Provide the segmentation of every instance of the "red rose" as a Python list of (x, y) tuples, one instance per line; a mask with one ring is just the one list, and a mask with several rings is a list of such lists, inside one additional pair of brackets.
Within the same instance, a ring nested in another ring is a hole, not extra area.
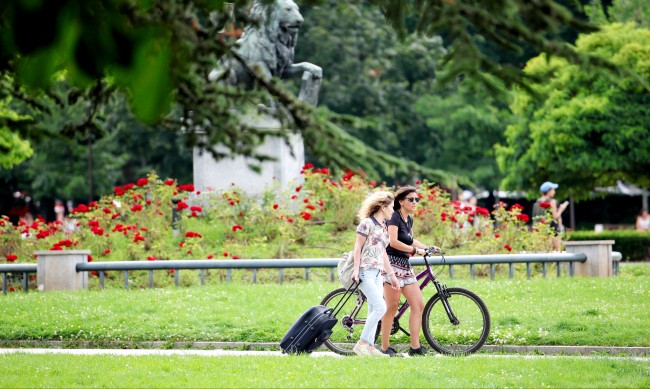
[(278, 209), (279, 205), (276, 203), (277, 204), (273, 204), (273, 209)]
[(141, 211), (143, 207), (142, 206), (141, 204), (136, 204), (131, 207), (131, 211), (134, 212)]
[(207, 259), (213, 259), (214, 256), (212, 254), (208, 254), (207, 257)]
[(174, 185), (174, 180), (172, 179), (168, 179), (164, 181), (163, 185), (167, 186), (171, 186)]
[(87, 258), (87, 262), (92, 262), (93, 260), (93, 259), (92, 255), (88, 254)]
[(109, 249), (105, 249), (103, 253), (105, 255), (107, 255), (111, 253), (111, 250)]
[(551, 206), (550, 202), (540, 202), (539, 205), (542, 209), (543, 208), (547, 209), (551, 207)]
[(508, 250), (508, 251), (512, 251), (512, 247), (508, 244), (504, 245), (504, 248)]
[(148, 179), (146, 178), (141, 178), (137, 180), (136, 185), (141, 187), (147, 185), (148, 183)]
[(9, 254), (6, 256), (6, 260), (9, 262), (13, 262), (18, 258), (16, 254)]
[(301, 215), (303, 219), (307, 221), (311, 219), (312, 215), (308, 212), (307, 212), (304, 211), (299, 214)]
[(235, 232), (238, 230), (243, 230), (243, 226), (242, 226), (238, 224), (232, 226), (232, 231)]
[(72, 213), (82, 213), (89, 212), (90, 210), (87, 205), (81, 204), (80, 204), (72, 210)]
[(191, 231), (187, 231), (185, 235), (188, 238), (202, 238), (202, 235), (200, 233)]
[(198, 206), (192, 206), (191, 205), (190, 210), (194, 212), (200, 212), (198, 213), (202, 212), (202, 207)]
[(316, 209), (315, 206), (314, 206), (310, 204), (306, 206), (307, 209), (314, 210)]
[(519, 220), (525, 223), (527, 223), (529, 220), (529, 216), (525, 214), (519, 214), (515, 217)]

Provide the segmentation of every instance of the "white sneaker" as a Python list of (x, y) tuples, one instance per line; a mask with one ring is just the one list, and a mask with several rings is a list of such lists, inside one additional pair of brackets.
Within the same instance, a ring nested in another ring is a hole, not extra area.
[(389, 357), (389, 355), (383, 353), (372, 345), (368, 344), (367, 347), (368, 347), (368, 351), (370, 356), (381, 357)]
[(358, 341), (353, 348), (353, 352), (354, 352), (359, 356), (371, 356), (370, 351), (367, 344), (362, 344)]

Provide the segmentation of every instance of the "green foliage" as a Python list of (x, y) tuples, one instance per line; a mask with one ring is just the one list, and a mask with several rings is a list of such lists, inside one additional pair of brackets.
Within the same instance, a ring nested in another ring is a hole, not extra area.
[(3, 154), (0, 158), (0, 168), (10, 168), (21, 163), (23, 161), (32, 155), (33, 151), (28, 142), (22, 139), (16, 134), (6, 127), (0, 127), (0, 150)]
[(650, 134), (646, 119), (650, 114), (650, 93), (644, 86), (650, 79), (650, 30), (627, 25), (614, 24), (606, 27), (600, 32), (583, 36), (577, 41), (576, 50), (607, 58), (618, 65), (632, 70), (638, 74), (617, 81), (595, 70), (583, 70), (560, 58), (548, 58), (545, 54), (533, 59), (526, 65), (526, 73), (540, 80), (531, 86), (540, 99), (536, 99), (527, 91), (517, 90), (511, 107), (517, 121), (506, 129), (506, 143), (497, 148), (498, 165), (505, 174), (503, 185), (507, 188), (537, 188), (540, 183), (550, 179), (572, 189), (575, 198), (586, 198), (594, 186), (609, 185), (619, 178), (643, 187), (650, 185), (649, 164)]
[[(419, 174), (427, 178), (452, 186), (453, 182), (447, 174), (440, 174), (441, 166), (424, 164), (431, 150), (423, 140), (435, 137), (424, 125), (422, 118), (414, 111), (414, 105), (420, 94), (431, 89), (435, 82), (437, 63), (445, 52), (440, 36), (426, 37), (413, 34), (401, 42), (395, 31), (385, 23), (379, 10), (366, 4), (357, 4), (345, 2), (331, 2), (322, 5), (302, 8), (306, 22), (301, 31), (300, 43), (297, 47), (296, 58), (305, 59), (322, 67), (325, 72), (319, 103), (337, 114), (326, 118), (337, 123), (340, 127), (372, 148), (368, 157), (377, 160), (392, 158), (384, 167), (379, 162), (373, 161), (374, 166), (357, 166), (374, 178), (401, 179), (408, 180)], [(348, 159), (353, 155), (367, 152), (361, 142), (356, 141), (350, 152), (338, 153)], [(399, 167), (409, 160), (430, 168), (425, 171), (416, 165), (406, 169)], [(340, 143), (349, 144), (348, 138), (339, 136), (334, 142), (326, 142), (327, 147)], [(354, 165), (342, 167), (357, 168)]]
[(598, 233), (591, 231), (575, 231), (567, 233), (567, 238), (571, 240), (614, 240), (615, 244), (612, 249), (621, 253), (624, 261), (645, 261), (650, 260), (650, 235), (646, 232), (640, 231), (618, 230), (612, 231), (605, 231)]
[(419, 97), (414, 108), (416, 113), (425, 121), (425, 126), (419, 131), (427, 133), (430, 140), (420, 158), (425, 166), (434, 166), (457, 175), (467, 177), (474, 183), (484, 188), (498, 188), (501, 175), (496, 164), (493, 145), (502, 142), (504, 130), (510, 120), (509, 112), (498, 104), (492, 95), (482, 87), (463, 82), (452, 90), (446, 91), (431, 90)]
[(592, 0), (589, 5), (584, 8), (586, 12), (593, 23), (599, 25), (604, 25), (615, 22), (621, 23), (634, 22), (638, 27), (650, 28), (650, 3), (644, 0), (617, 0), (612, 2), (599, 0)]
[[(578, 2), (546, 0), (532, 2), (515, 0), (474, 2), (441, 0), (424, 1), (373, 0), (369, 2), (379, 6), (387, 18), (403, 36), (411, 30), (427, 35), (444, 34), (448, 50), (445, 80), (454, 80), (459, 74), (479, 81), (493, 92), (502, 93), (503, 89), (492, 81), (492, 75), (496, 76), (508, 86), (515, 84), (526, 84), (528, 78), (517, 64), (511, 63), (510, 58), (521, 58), (525, 51), (542, 52), (560, 56), (573, 63), (612, 68), (608, 62), (584, 52), (576, 51), (561, 35), (568, 30), (583, 32), (595, 31), (595, 27), (581, 19)], [(501, 57), (495, 60), (493, 51), (498, 51)]]
[(33, 150), (30, 146), (29, 142), (20, 137), (17, 132), (13, 131), (12, 127), (19, 126), (29, 121), (29, 117), (20, 115), (7, 106), (11, 98), (6, 98), (0, 101), (0, 168), (7, 169), (19, 164), (32, 155)]
[[(104, 95), (104, 103), (94, 107), (89, 91), (84, 92), (69, 86), (66, 82), (61, 81), (53, 84), (50, 93), (32, 97), (29, 102), (14, 99), (12, 106), (19, 111), (29, 113), (34, 119), (29, 127), (20, 131), (29, 139), (34, 152), (33, 156), (11, 170), (0, 171), (0, 176), (24, 190), (37, 199), (55, 198), (76, 200), (94, 198), (96, 193), (103, 194), (110, 193), (116, 184), (141, 177), (153, 170), (185, 180), (191, 179), (191, 153), (183, 144), (182, 135), (177, 132), (168, 131), (159, 126), (147, 126), (138, 121), (128, 108), (125, 95), (117, 93), (95, 91)], [(83, 133), (72, 130), (78, 126), (84, 127)]]

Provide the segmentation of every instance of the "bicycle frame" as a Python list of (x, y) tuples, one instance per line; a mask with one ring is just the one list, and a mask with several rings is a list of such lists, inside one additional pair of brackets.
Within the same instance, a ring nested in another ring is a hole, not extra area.
[[(439, 282), (434, 275), (428, 260), (428, 254), (425, 254), (424, 259), (425, 261), (426, 269), (416, 275), (416, 280), (421, 281), (419, 287), (421, 291), (430, 283), (433, 283), (436, 288), (437, 292), (441, 297), (443, 305), (451, 323), (455, 325), (459, 325), (459, 321), (454, 314), (452, 309), (447, 300), (450, 296), (445, 285)], [(408, 301), (405, 301), (398, 310), (395, 316), (393, 325), (395, 325), (408, 309), (409, 307)], [(365, 300), (365, 296), (361, 292), (359, 293), (364, 297), (357, 300), (357, 304), (350, 315), (350, 319), (356, 316)], [(410, 336), (409, 332), (400, 326), (398, 326), (393, 333), (398, 329), (405, 333), (408, 336)], [(357, 324), (365, 323), (365, 320), (357, 320)], [(445, 259), (441, 252), (443, 263), (444, 264)]]
[[(446, 285), (440, 283), (435, 277), (428, 260), (428, 254), (424, 254), (424, 258), (426, 269), (415, 276), (418, 281), (422, 280), (419, 287), (421, 291), (432, 281), (435, 286), (437, 291), (442, 297), (443, 306), (444, 306), (451, 323), (457, 325), (459, 322), (448, 303), (447, 298), (451, 296), (447, 292)], [(405, 301), (400, 308), (395, 316), (396, 319), (400, 319), (409, 307), (408, 301)], [(445, 260), (444, 255), (441, 254), (443, 265)]]

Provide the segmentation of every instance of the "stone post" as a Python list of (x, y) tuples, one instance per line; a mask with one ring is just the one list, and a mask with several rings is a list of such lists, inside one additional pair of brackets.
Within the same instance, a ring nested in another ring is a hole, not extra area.
[(587, 259), (584, 263), (576, 262), (574, 270), (576, 276), (601, 277), (609, 277), (613, 275), (612, 251), (612, 247), (615, 242), (614, 240), (599, 240), (595, 241), (569, 241), (563, 242), (568, 253), (586, 253)]
[(66, 290), (71, 290), (86, 289), (88, 285), (88, 272), (76, 272), (76, 265), (79, 263), (87, 263), (90, 251), (86, 250), (62, 250), (60, 251), (39, 251), (35, 252), (38, 258), (37, 271), (37, 282), (39, 291)]

